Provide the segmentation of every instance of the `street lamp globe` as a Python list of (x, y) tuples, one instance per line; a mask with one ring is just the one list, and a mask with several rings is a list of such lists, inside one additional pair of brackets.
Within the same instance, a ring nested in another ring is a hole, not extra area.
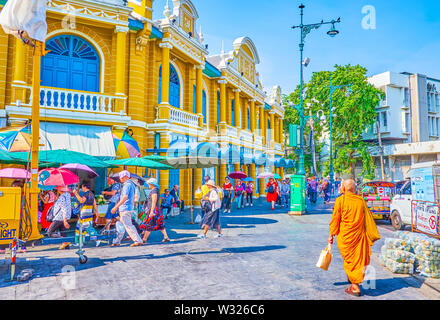
[(328, 35), (332, 37), (336, 36), (338, 33), (339, 35), (339, 33), (338, 29), (337, 31), (333, 22), (331, 28), (327, 33)]

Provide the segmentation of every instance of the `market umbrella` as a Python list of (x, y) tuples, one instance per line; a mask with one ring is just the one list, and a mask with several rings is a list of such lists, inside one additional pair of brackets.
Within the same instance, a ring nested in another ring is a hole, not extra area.
[(86, 165), (74, 163), (69, 163), (71, 164), (66, 164), (60, 167), (60, 169), (66, 169), (78, 175), (83, 172), (88, 175), (89, 178), (95, 178), (99, 176), (97, 173), (88, 166)]
[(31, 143), (32, 139), (31, 134), (31, 124), (21, 127), (10, 127), (0, 130), (0, 148), (4, 150), (12, 152), (25, 151), (29, 151), (31, 147)]
[(31, 176), (29, 171), (25, 169), (15, 168), (5, 168), (0, 170), (0, 178), (20, 179), (30, 179), (30, 175)]
[[(136, 184), (140, 186), (144, 185), (145, 181), (146, 180), (136, 174), (130, 173), (130, 180), (134, 182)], [(119, 173), (116, 173), (109, 177), (111, 178), (116, 181), (116, 182), (121, 183), (119, 176)]]
[(231, 172), (228, 176), (229, 178), (234, 179), (243, 179), (247, 177), (248, 176), (244, 173), (240, 171), (234, 171), (236, 172)]
[(243, 179), (240, 179), (245, 182), (250, 182), (254, 181), (254, 179), (250, 177), (247, 177)]
[(274, 173), (272, 177), (275, 179), (281, 179), (281, 176), (275, 173), (275, 175)]
[(44, 169), (40, 171), (40, 179), (43, 172), (47, 172), (50, 174), (49, 175), (46, 180), (45, 178), (42, 184), (48, 186), (48, 185), (53, 186), (66, 186), (79, 183), (79, 179), (77, 175), (76, 175), (72, 172), (66, 169), (50, 168), (48, 169)]
[(105, 161), (109, 164), (119, 166), (128, 166), (141, 167), (153, 169), (166, 170), (174, 169), (174, 168), (168, 165), (158, 162), (150, 160), (143, 158), (126, 158), (128, 159), (123, 159), (117, 160)]
[(112, 132), (113, 140), (117, 156), (123, 158), (132, 158), (137, 157), (141, 155), (139, 147), (137, 141), (130, 136), (127, 131), (121, 132)]
[[(39, 162), (44, 162), (55, 163), (59, 165), (64, 164), (74, 163), (86, 165), (90, 167), (97, 168), (106, 168), (113, 167), (104, 161), (98, 158), (84, 153), (62, 149), (57, 150), (53, 150), (39, 151)], [(28, 152), (16, 152), (9, 154), (13, 157), (17, 158), (28, 161)]]
[(8, 152), (0, 149), (0, 163), (3, 164), (19, 164), (23, 165), (27, 164), (27, 160), (15, 158), (15, 157), (11, 155), (12, 154)]
[(273, 177), (273, 173), (267, 172), (265, 172), (260, 174), (255, 178), (260, 179), (264, 179), (268, 178)]

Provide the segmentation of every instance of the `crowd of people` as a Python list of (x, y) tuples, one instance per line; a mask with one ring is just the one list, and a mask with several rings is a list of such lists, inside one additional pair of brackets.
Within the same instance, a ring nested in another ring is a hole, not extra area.
[(329, 176), (318, 179), (316, 176), (306, 178), (306, 182), (307, 180), (306, 194), (311, 203), (316, 203), (319, 195), (324, 199), (324, 204), (330, 203), (331, 196), (339, 192), (339, 189), (341, 185), (340, 179), (336, 177), (333, 184), (330, 182), (330, 178)]

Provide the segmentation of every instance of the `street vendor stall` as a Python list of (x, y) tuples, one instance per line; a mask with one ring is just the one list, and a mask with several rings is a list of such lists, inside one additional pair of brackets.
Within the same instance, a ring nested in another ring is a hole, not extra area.
[(379, 219), (390, 220), (390, 208), (391, 202), (396, 192), (395, 184), (390, 182), (382, 181), (373, 181), (362, 184), (360, 187), (361, 194), (366, 202), (368, 207), (371, 211), (375, 219)]

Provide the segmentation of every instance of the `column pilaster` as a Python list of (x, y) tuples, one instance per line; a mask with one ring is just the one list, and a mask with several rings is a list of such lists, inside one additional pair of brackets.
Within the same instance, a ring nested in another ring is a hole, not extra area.
[[(115, 79), (116, 77), (115, 95), (126, 96), (125, 88), (126, 72), (126, 60), (127, 34), (130, 28), (123, 26), (116, 26), (115, 31), (116, 35), (116, 72)], [(120, 112), (127, 113), (125, 100), (119, 99), (115, 102), (115, 112)]]

